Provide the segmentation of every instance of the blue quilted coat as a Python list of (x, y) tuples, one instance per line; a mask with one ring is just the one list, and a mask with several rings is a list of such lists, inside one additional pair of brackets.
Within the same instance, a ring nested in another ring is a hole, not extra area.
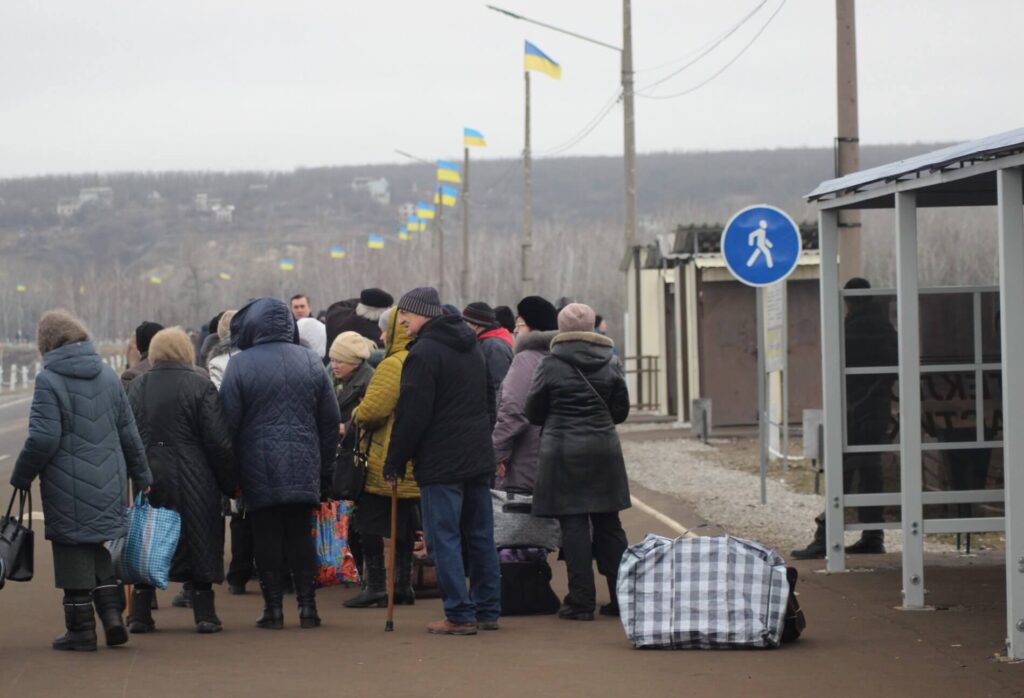
[(129, 472), (138, 491), (150, 485), (152, 479), (145, 452), (130, 405), (117, 375), (101, 361), (90, 342), (77, 342), (59, 347), (43, 355), (43, 369), (36, 379), (27, 440), (18, 458), (10, 482), (17, 488), (28, 489), (35, 478), (39, 476), (45, 521), (45, 538), (62, 544), (98, 543), (122, 537), (126, 532), (127, 479)]
[(316, 354), (296, 343), (295, 323), (289, 308), (283, 301), (273, 298), (261, 298), (249, 302), (231, 320), (231, 334), (242, 351), (232, 357), (225, 372), (220, 392), (229, 431), (233, 436), (242, 494), (247, 509), (251, 511), (288, 504), (317, 504), (321, 491), (332, 483), (340, 421), (337, 399), (322, 361)]

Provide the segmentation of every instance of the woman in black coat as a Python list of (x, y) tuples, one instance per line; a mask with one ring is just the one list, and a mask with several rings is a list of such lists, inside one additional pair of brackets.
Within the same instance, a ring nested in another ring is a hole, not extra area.
[[(193, 611), (197, 631), (202, 633), (218, 632), (222, 627), (215, 611), (212, 584), (223, 582), (224, 526), (222, 516), (222, 496), (235, 496), (236, 478), (230, 437), (215, 387), (210, 380), (195, 372), (193, 346), (180, 327), (161, 330), (152, 341), (149, 354), (154, 367), (129, 385), (129, 398), (147, 453), (154, 480), (149, 498), (152, 505), (176, 510), (181, 515), (181, 535), (172, 563), (170, 577), (171, 581), (191, 583), (193, 591)], [(150, 610), (154, 588), (140, 585), (133, 589), (129, 628), (132, 633), (144, 633), (155, 628)]]
[(599, 570), (606, 578), (612, 602), (600, 608), (603, 615), (618, 615), (615, 590), (618, 565), (628, 543), (617, 512), (630, 507), (628, 482), (621, 447), (615, 425), (624, 421), (629, 414), (629, 395), (623, 375), (613, 362), (613, 342), (607, 337), (594, 333), (594, 312), (587, 305), (573, 303), (565, 307), (558, 315), (559, 334), (551, 341), (551, 355), (543, 359), (536, 370), (525, 406), (525, 414), (532, 424), (543, 427), (533, 499), (533, 515), (559, 518), (562, 531), (562, 546), (569, 578), (569, 593), (558, 616), (571, 620), (593, 620), (596, 596), (591, 560), (596, 558)]

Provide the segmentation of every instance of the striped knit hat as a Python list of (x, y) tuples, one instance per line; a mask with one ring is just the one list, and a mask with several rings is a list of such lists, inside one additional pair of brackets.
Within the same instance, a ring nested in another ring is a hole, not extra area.
[(398, 303), (398, 309), (431, 318), (435, 318), (443, 315), (443, 310), (437, 290), (431, 287), (423, 287), (410, 290), (402, 296)]

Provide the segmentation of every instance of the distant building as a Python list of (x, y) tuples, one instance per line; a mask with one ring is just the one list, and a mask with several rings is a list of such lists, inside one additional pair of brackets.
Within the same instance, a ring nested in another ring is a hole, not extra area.
[(89, 187), (80, 189), (78, 200), (81, 205), (90, 204), (96, 204), (107, 207), (112, 206), (113, 202), (113, 188), (105, 186), (103, 187)]
[(252, 183), (248, 185), (248, 190), (251, 192), (264, 192), (268, 191), (268, 183)]
[(147, 195), (147, 199), (151, 202), (158, 202), (162, 200), (161, 194), (158, 191), (154, 190)]
[(211, 206), (210, 209), (214, 215), (214, 219), (217, 223), (226, 224), (230, 224), (233, 219), (233, 212), (235, 209), (235, 205), (226, 205), (218, 203)]
[(57, 215), (62, 218), (69, 218), (75, 215), (81, 207), (81, 203), (78, 197), (63, 197), (58, 200), (57, 207)]
[(403, 220), (415, 216), (415, 204), (411, 202), (407, 202), (402, 204), (398, 206), (398, 210), (400, 219)]
[(390, 193), (388, 180), (385, 178), (357, 177), (352, 180), (351, 187), (354, 192), (366, 192), (378, 203), (382, 205), (390, 205)]
[(210, 203), (209, 200), (209, 195), (206, 193), (196, 193), (193, 199), (193, 203), (195, 211), (200, 212), (208, 212)]

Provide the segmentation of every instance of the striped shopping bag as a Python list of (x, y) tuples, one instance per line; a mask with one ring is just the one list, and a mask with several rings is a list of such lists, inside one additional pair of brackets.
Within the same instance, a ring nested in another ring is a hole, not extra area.
[(127, 511), (128, 527), (127, 537), (107, 543), (114, 564), (115, 575), (125, 583), (150, 585), (164, 590), (168, 586), (171, 564), (179, 539), (181, 527), (180, 515), (173, 510), (151, 506), (147, 498), (140, 493)]

